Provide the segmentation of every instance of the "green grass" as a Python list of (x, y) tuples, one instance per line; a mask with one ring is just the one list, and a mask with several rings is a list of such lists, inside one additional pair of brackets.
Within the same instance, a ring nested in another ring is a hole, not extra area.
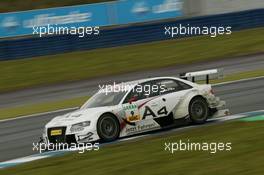
[[(35, 104), (29, 104), (22, 106), (7, 108), (0, 109), (0, 119), (15, 118), (15, 117), (27, 115), (50, 111), (62, 109), (81, 106), (89, 97), (77, 97), (79, 98), (74, 98), (70, 99), (55, 101), (48, 102)], [(264, 70), (256, 70), (254, 71), (244, 72), (227, 76), (223, 79), (215, 80), (211, 80), (210, 84), (211, 83), (213, 84), (217, 83), (230, 81), (243, 79), (244, 78), (248, 78), (264, 76)], [(198, 82), (201, 83), (203, 82)]]
[[(0, 171), (0, 174), (9, 175), (35, 175), (58, 174), (73, 175), (77, 174), (108, 175), (114, 175), (118, 174), (131, 175), (139, 174), (150, 175), (176, 174), (181, 175), (232, 175), (236, 174), (243, 175), (262, 175), (264, 171), (263, 161), (264, 163), (264, 151), (263, 147), (264, 143), (263, 137), (264, 133), (264, 120), (257, 122), (231, 122), (219, 125), (215, 125), (202, 127), (165, 135), (158, 136), (146, 139), (139, 140), (116, 144), (111, 146), (101, 147), (99, 151), (85, 152), (84, 154), (72, 153), (64, 156), (35, 161)], [(231, 151), (220, 151), (214, 154), (204, 151), (178, 151), (172, 154), (167, 151), (164, 151), (165, 143), (172, 142), (172, 143), (182, 141), (187, 142), (189, 138), (189, 142), (200, 143), (205, 142), (209, 143), (216, 142), (232, 143), (232, 147)]]
[(7, 0), (1, 0), (0, 3), (0, 13), (5, 12), (20, 11), (36, 9), (48, 8), (55, 7), (69, 6), (74, 5), (78, 5), (92, 3), (104, 2), (109, 1), (114, 1), (112, 0), (60, 0), (56, 1), (52, 0), (43, 0), (39, 1), (33, 0), (22, 0), (24, 1), (18, 0), (11, 0), (13, 1)]
[(94, 50), (90, 51), (77, 52), (50, 56), (46, 56), (35, 58), (10, 61), (0, 61), (0, 92), (4, 92), (37, 86), (48, 85), (58, 83), (88, 79), (90, 78), (136, 71), (142, 70), (159, 68), (168, 66), (186, 64), (197, 62), (227, 58), (244, 55), (264, 52), (264, 41), (263, 28), (260, 28), (236, 32), (228, 36), (220, 36), (216, 38), (211, 38), (207, 36), (201, 36), (178, 40), (163, 41), (127, 46)]

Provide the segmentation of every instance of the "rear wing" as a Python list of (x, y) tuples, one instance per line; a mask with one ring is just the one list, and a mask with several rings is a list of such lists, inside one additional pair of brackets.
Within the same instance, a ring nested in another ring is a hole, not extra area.
[(190, 81), (194, 82), (197, 81), (206, 81), (206, 84), (209, 84), (209, 80), (216, 79), (222, 79), (224, 77), (223, 70), (224, 69), (211, 69), (209, 70), (198, 71), (194, 72), (180, 73), (180, 78)]

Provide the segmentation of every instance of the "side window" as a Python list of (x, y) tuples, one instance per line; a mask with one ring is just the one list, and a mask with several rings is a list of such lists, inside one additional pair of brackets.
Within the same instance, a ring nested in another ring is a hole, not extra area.
[(183, 90), (191, 89), (193, 87), (183, 82), (179, 81), (177, 81), (180, 86), (181, 86)]
[(166, 94), (179, 91), (188, 89), (192, 88), (192, 87), (182, 82), (176, 80), (170, 79), (161, 79), (163, 80), (159, 80), (155, 83), (160, 87), (160, 95)]
[(138, 85), (133, 88), (135, 89), (132, 89), (125, 99), (123, 103), (128, 103), (130, 99), (134, 98), (136, 101), (139, 100), (151, 97), (152, 94), (151, 89), (151, 82), (145, 82), (147, 83), (143, 83)]
[(181, 88), (177, 82), (173, 80), (169, 79), (165, 79), (157, 81), (157, 83), (160, 88), (160, 93), (161, 95), (170, 93), (175, 92), (181, 90)]
[(157, 80), (151, 81), (137, 85), (134, 89), (132, 89), (125, 99), (123, 103), (128, 103), (132, 98), (134, 102), (135, 101), (145, 99), (147, 98), (156, 96), (170, 93), (192, 88), (192, 87), (180, 81), (179, 81), (172, 79), (160, 79), (162, 80)]

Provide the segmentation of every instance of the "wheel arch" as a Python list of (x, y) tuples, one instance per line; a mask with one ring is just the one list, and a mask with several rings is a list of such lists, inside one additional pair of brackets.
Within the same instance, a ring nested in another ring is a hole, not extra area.
[(115, 116), (115, 118), (119, 123), (120, 125), (121, 122), (119, 118), (117, 117), (118, 116), (111, 112), (106, 112), (102, 113), (98, 118), (97, 121), (100, 120), (98, 119), (104, 115), (112, 115), (114, 118)]
[[(207, 120), (209, 115), (210, 115), (210, 108), (208, 107), (208, 103), (206, 99), (206, 98), (201, 95), (197, 95), (193, 97), (190, 101), (188, 106), (188, 110), (190, 117), (190, 118), (192, 122), (192, 123), (197, 124), (202, 124)], [(207, 111), (206, 114), (206, 118), (203, 120), (192, 119), (191, 116), (190, 111), (192, 102), (195, 100), (199, 100), (197, 99), (203, 100), (205, 102), (206, 106), (207, 109), (205, 110)]]
[(206, 101), (207, 104), (207, 102), (206, 98), (199, 94), (194, 96), (190, 99), (188, 106), (189, 108), (191, 101), (192, 101), (197, 98), (201, 98)]
[(97, 130), (98, 124), (98, 120), (104, 115), (110, 115), (114, 117), (118, 123), (119, 125), (119, 136), (120, 138), (121, 128), (121, 120), (117, 117), (118, 116), (111, 112), (105, 112), (101, 114), (100, 115), (97, 120), (96, 123), (96, 132), (98, 135), (99, 137), (98, 128)]
[(189, 115), (189, 107), (191, 100), (194, 100), (192, 99), (200, 97), (205, 98), (202, 95), (201, 96), (197, 90), (193, 90), (195, 91), (191, 91), (184, 95), (184, 98), (181, 99), (178, 105), (175, 106), (174, 113), (174, 118), (177, 119), (184, 117)]
[(206, 99), (206, 98), (199, 94), (194, 96), (190, 99), (190, 100), (188, 104), (188, 113), (189, 111), (191, 102), (197, 98), (202, 98), (200, 99), (206, 100), (204, 101), (208, 104), (207, 100)]

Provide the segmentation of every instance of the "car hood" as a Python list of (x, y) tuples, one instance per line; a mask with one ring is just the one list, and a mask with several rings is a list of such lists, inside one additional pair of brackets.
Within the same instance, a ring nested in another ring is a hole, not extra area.
[(85, 121), (97, 121), (97, 120), (100, 116), (102, 114), (106, 112), (111, 112), (113, 108), (114, 107), (98, 107), (96, 108), (80, 109), (66, 114), (64, 115), (53, 118), (51, 121), (46, 124), (46, 128), (58, 126), (66, 126), (74, 124)]

